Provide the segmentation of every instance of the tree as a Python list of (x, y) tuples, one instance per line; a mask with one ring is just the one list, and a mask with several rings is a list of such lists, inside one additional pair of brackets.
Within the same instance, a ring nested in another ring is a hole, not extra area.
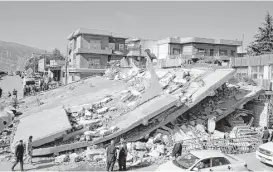
[(268, 11), (265, 17), (265, 22), (261, 24), (263, 26), (258, 28), (258, 32), (254, 37), (254, 41), (251, 43), (250, 44), (247, 49), (247, 53), (250, 55), (258, 55), (270, 53), (273, 53), (273, 19), (271, 15), (270, 15)]

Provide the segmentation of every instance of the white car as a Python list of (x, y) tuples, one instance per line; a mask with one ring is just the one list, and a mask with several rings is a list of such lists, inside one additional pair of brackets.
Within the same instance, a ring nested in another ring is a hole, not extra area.
[(160, 165), (156, 171), (156, 172), (175, 171), (198, 171), (202, 172), (221, 171), (230, 171), (228, 170), (237, 171), (249, 171), (247, 167), (247, 165), (245, 161), (240, 159), (239, 158), (224, 154), (219, 151), (211, 150), (202, 150), (198, 151), (193, 151), (183, 156), (176, 158), (175, 160), (169, 161), (164, 164)]
[(264, 144), (263, 144), (259, 146), (258, 150), (256, 152), (256, 158), (260, 160), (262, 162), (268, 164), (273, 165), (273, 142), (269, 142)]

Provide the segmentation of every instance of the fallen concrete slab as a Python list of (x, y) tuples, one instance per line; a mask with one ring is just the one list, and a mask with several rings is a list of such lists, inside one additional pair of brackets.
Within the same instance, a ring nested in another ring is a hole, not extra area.
[(66, 113), (62, 107), (59, 107), (48, 110), (47, 110), (33, 114), (21, 119), (16, 131), (13, 143), (12, 142), (13, 147), (14, 145), (17, 141), (21, 140), (27, 141), (29, 136), (33, 136), (33, 146), (36, 147), (53, 141), (56, 139), (61, 137), (67, 133), (67, 131), (72, 129), (70, 122)]
[[(148, 129), (147, 130), (144, 126), (143, 128), (144, 132), (138, 132), (138, 134), (134, 136), (127, 139), (127, 141), (135, 141), (145, 137), (145, 136), (158, 128), (159, 128), (176, 119), (176, 118), (184, 113), (202, 100), (206, 97), (212, 94), (215, 90), (226, 82), (231, 78), (232, 78), (235, 72), (235, 70), (231, 69), (217, 69), (213, 72), (207, 73), (206, 72), (202, 78), (201, 76), (201, 80), (203, 83), (203, 87), (196, 87), (196, 83), (194, 82), (191, 83), (187, 90), (189, 92), (180, 99), (187, 97), (186, 99), (190, 98), (192, 100), (190, 101), (186, 101), (185, 104), (177, 108), (173, 108), (171, 112), (165, 114), (161, 114), (158, 121), (162, 121), (157, 124), (156, 124)], [(178, 92), (175, 93), (178, 94)]]

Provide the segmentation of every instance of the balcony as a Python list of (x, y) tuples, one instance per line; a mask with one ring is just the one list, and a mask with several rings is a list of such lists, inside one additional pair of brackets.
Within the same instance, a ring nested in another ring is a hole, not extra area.
[(112, 50), (108, 49), (102, 49), (88, 48), (90, 49), (82, 48), (77, 48), (75, 51), (76, 54), (86, 53), (97, 54), (111, 55), (112, 54)]

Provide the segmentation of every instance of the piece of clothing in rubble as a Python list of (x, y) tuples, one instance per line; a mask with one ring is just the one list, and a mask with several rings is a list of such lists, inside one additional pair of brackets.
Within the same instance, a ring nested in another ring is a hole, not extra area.
[(119, 151), (118, 161), (119, 167), (119, 171), (123, 171), (121, 170), (125, 171), (126, 169), (126, 160), (128, 151), (127, 146), (126, 144), (122, 144), (121, 146), (120, 144)]
[(0, 87), (0, 99), (2, 96), (2, 89)]
[(117, 155), (117, 151), (115, 146), (114, 145), (110, 145), (107, 149), (107, 162), (106, 160), (107, 166), (107, 171), (113, 171), (113, 168), (116, 161)]
[(269, 130), (267, 129), (263, 131), (263, 134), (262, 139), (263, 143), (267, 143), (269, 139), (270, 135)]
[(176, 143), (173, 148), (172, 155), (172, 156), (176, 158), (182, 155), (182, 144), (180, 143)]
[(16, 147), (15, 152), (16, 160), (11, 169), (13, 172), (14, 170), (14, 168), (20, 161), (21, 171), (25, 170), (23, 168), (23, 162), (24, 164), (23, 160), (24, 152), (24, 148), (23, 144), (20, 144)]

